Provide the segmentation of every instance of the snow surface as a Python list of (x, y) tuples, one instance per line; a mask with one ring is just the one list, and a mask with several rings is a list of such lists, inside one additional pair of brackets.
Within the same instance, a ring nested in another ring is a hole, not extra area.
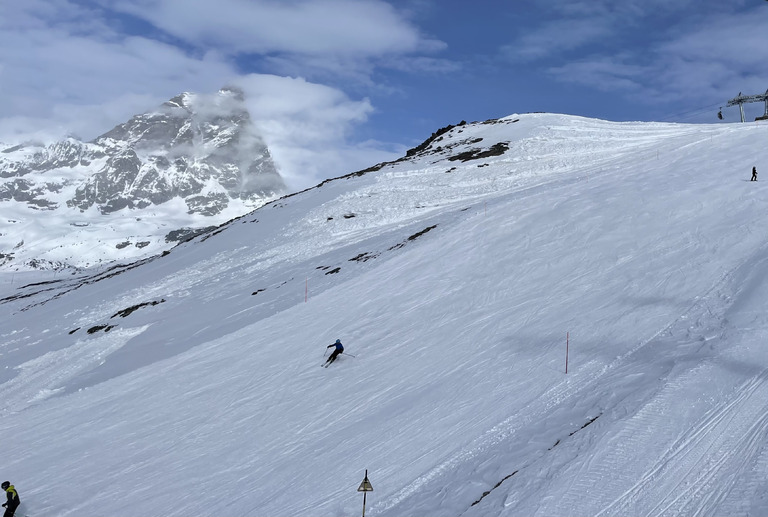
[[(14, 260), (7, 264), (0, 264), (0, 272), (12, 273), (18, 270), (29, 270), (34, 268), (24, 264), (32, 260), (45, 261), (37, 266), (45, 269), (47, 260), (49, 268), (58, 268), (58, 274), (66, 274), (80, 268), (85, 268), (109, 264), (114, 261), (127, 260), (138, 260), (172, 247), (165, 238), (170, 232), (184, 228), (202, 228), (221, 224), (253, 209), (255, 205), (263, 205), (267, 200), (255, 202), (247, 200), (229, 199), (227, 207), (213, 217), (190, 212), (184, 200), (177, 197), (162, 204), (139, 210), (123, 210), (102, 215), (96, 205), (84, 211), (67, 208), (39, 211), (30, 209), (26, 204), (12, 200), (4, 201), (0, 218), (0, 250), (13, 254)], [(77, 185), (73, 184), (50, 198), (63, 207)]]
[[(0, 476), (15, 483), (23, 502), (21, 516), (343, 516), (362, 512), (362, 494), (356, 491), (367, 468), (374, 491), (367, 494), (367, 516), (767, 515), (768, 462), (768, 233), (765, 182), (748, 182), (752, 165), (765, 172), (768, 126), (616, 123), (553, 114), (530, 114), (453, 128), (425, 154), (364, 175), (339, 179), (270, 204), (150, 261), (92, 270), (87, 274), (0, 273), (0, 443), (4, 444)], [(463, 162), (448, 157), (507, 141), (510, 149), (502, 155)], [(340, 337), (348, 352), (327, 369), (320, 368), (329, 344)]]

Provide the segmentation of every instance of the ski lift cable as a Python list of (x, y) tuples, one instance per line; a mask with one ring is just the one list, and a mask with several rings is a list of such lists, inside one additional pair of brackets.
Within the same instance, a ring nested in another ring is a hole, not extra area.
[(669, 115), (660, 119), (663, 121), (668, 121), (672, 119), (689, 118), (694, 115), (705, 113), (710, 110), (716, 107), (720, 107), (722, 105), (720, 103), (717, 103), (705, 106), (694, 109)]

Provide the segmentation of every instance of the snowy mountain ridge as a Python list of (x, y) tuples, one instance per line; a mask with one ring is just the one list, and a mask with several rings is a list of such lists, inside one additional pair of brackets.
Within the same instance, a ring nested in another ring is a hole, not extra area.
[[(2, 476), (16, 484), (29, 515), (357, 515), (362, 501), (357, 489), (367, 468), (374, 491), (368, 494), (366, 515), (765, 515), (764, 480), (768, 470), (768, 352), (763, 344), (768, 333), (768, 231), (762, 223), (765, 207), (764, 183), (747, 181), (768, 136), (766, 126), (617, 123), (551, 114), (529, 114), (444, 128), (402, 159), (348, 175), (273, 202), (155, 257), (63, 277), (53, 272), (0, 273), (1, 438), (7, 447)], [(319, 368), (337, 337), (347, 352), (327, 369)], [(78, 494), (62, 479), (77, 479)]]
[(70, 138), (49, 144), (4, 145), (0, 151), (0, 201), (5, 221), (0, 236), (0, 267), (13, 270), (33, 268), (50, 269), (79, 268), (120, 259), (135, 259), (164, 251), (183, 238), (242, 214), (284, 193), (286, 188), (263, 141), (256, 133), (245, 105), (242, 91), (227, 87), (214, 96), (185, 93), (173, 98), (154, 111), (138, 115), (90, 142)]

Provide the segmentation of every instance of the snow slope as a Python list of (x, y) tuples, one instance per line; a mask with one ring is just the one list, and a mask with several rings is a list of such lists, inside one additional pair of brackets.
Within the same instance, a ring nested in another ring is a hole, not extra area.
[[(452, 128), (420, 154), (363, 175), (338, 179), (270, 204), (152, 260), (76, 275), (29, 273), (0, 275), (0, 440), (5, 446), (0, 476), (15, 483), (28, 515), (131, 516), (297, 516), (358, 515), (363, 498), (356, 490), (367, 468), (374, 492), (368, 494), (366, 516), (635, 515), (766, 515), (765, 480), (768, 470), (768, 233), (764, 182), (748, 182), (752, 165), (764, 172), (767, 126), (616, 123), (553, 114), (530, 114)], [(327, 369), (319, 368), (327, 346), (340, 337), (348, 353)], [(449, 159), (502, 142), (509, 148), (501, 155), (469, 160)], [(569, 337), (569, 365), (565, 374), (566, 333)]]

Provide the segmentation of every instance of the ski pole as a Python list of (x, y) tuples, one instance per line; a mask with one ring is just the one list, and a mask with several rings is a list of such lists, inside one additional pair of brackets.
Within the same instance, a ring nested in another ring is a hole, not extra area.
[(351, 354), (345, 353), (347, 352), (342, 352), (343, 355), (347, 355), (352, 357), (354, 358), (357, 357)]

